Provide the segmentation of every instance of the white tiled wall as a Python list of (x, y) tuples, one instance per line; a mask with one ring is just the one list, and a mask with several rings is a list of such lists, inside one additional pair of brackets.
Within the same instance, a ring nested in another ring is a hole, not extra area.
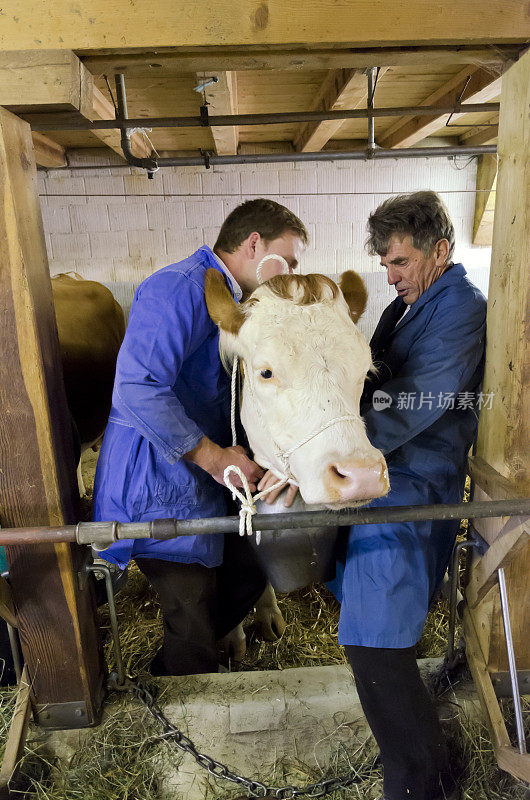
[(116, 158), (107, 151), (73, 153), (71, 164), (105, 163), (109, 165), (97, 171), (87, 170), (39, 172), (39, 183), (51, 274), (75, 269), (85, 277), (111, 284), (126, 306), (135, 286), (156, 269), (187, 256), (203, 243), (213, 245), (220, 225), (228, 213), (243, 200), (261, 196), (271, 197), (296, 212), (307, 225), (312, 241), (302, 260), (301, 272), (319, 272), (334, 275), (352, 267), (366, 276), (371, 295), (377, 298), (370, 319), (394, 296), (386, 291), (384, 277), (377, 258), (368, 257), (364, 249), (367, 215), (389, 195), (429, 188), (439, 192), (448, 206), (456, 231), (456, 260), (462, 261), (475, 281), (485, 290), (491, 249), (471, 245), (477, 161), (455, 163), (449, 158), (429, 158), (364, 162), (307, 162), (294, 164), (225, 166), (212, 168), (192, 167), (162, 169), (150, 180), (138, 170), (115, 169)]

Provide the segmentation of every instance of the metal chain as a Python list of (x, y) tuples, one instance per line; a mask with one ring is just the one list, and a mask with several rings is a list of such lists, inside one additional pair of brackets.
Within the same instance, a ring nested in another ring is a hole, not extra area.
[(141, 702), (152, 717), (161, 727), (163, 732), (160, 738), (171, 741), (174, 746), (192, 756), (196, 762), (210, 774), (216, 778), (224, 779), (244, 787), (248, 792), (250, 798), (277, 798), (277, 800), (291, 800), (298, 797), (320, 798), (336, 790), (350, 787), (359, 778), (354, 770), (347, 775), (324, 779), (301, 787), (290, 785), (279, 787), (273, 787), (247, 777), (239, 775), (226, 765), (199, 751), (191, 740), (175, 726), (169, 720), (160, 707), (151, 691), (141, 682), (129, 679), (121, 687), (117, 683), (115, 677), (111, 676), (110, 684), (111, 688), (130, 692)]

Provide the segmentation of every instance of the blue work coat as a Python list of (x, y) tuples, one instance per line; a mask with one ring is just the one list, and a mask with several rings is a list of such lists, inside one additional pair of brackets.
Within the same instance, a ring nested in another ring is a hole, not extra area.
[[(222, 270), (211, 250), (204, 245), (189, 258), (160, 270), (145, 280), (136, 291), (124, 340), (118, 356), (111, 411), (98, 462), (94, 491), (94, 520), (143, 521), (172, 517), (182, 519), (227, 515), (226, 492), (204, 469), (182, 459), (182, 455), (195, 447), (205, 435), (222, 447), (230, 446), (230, 382), (220, 362), (218, 329), (209, 317), (205, 301), (204, 284), (207, 268)], [(116, 543), (102, 553), (103, 558), (124, 568), (132, 557), (149, 557), (213, 567), (222, 563), (223, 534), (213, 534), (191, 537), (179, 537), (166, 541), (126, 540)]]
[[(476, 433), (485, 343), (486, 299), (469, 280), (461, 264), (455, 264), (423, 293), (394, 327), (392, 317), (406, 308), (399, 296), (384, 313), (390, 321), (390, 328), (375, 333), (371, 343), (377, 375), (366, 384), (361, 409), (370, 441), (383, 452), (387, 460), (391, 490), (387, 497), (373, 501), (373, 507), (461, 502), (463, 497), (467, 455)], [(458, 521), (423, 521), (414, 523), (377, 524), (352, 526), (337, 565), (337, 576), (330, 586), (341, 603), (339, 642), (343, 644), (387, 648), (403, 648), (413, 646), (420, 637), (429, 606), (443, 579), (458, 528)], [(373, 403), (376, 390), (387, 393), (386, 403)]]

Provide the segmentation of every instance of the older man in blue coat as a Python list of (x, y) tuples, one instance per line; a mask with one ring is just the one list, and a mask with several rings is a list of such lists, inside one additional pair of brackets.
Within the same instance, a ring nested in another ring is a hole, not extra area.
[[(295, 268), (307, 241), (307, 231), (299, 219), (286, 208), (271, 200), (255, 199), (236, 207), (224, 222), (213, 250), (205, 245), (183, 261), (165, 267), (146, 279), (136, 291), (125, 337), (118, 356), (111, 411), (97, 467), (94, 492), (94, 519), (128, 522), (174, 517), (181, 519), (227, 515), (229, 497), (223, 483), (224, 468), (234, 463), (242, 470), (254, 490), (264, 472), (238, 447), (231, 447), (230, 416), (230, 382), (221, 363), (218, 348), (219, 333), (206, 308), (204, 282), (208, 268), (221, 272), (236, 301), (258, 286), (258, 282), (282, 270), (281, 262), (269, 256), (280, 255), (289, 269)], [(128, 540), (117, 542), (100, 555), (123, 569), (134, 558), (157, 592), (164, 612), (164, 642), (151, 667), (153, 674), (187, 674), (218, 671), (217, 642), (242, 620), (265, 589), (266, 577), (244, 538), (214, 534), (160, 541)]]
[[(467, 455), (476, 433), (485, 341), (486, 301), (480, 291), (468, 280), (464, 267), (451, 261), (455, 243), (454, 229), (444, 204), (434, 192), (425, 191), (386, 200), (368, 219), (369, 251), (379, 257), (398, 296), (384, 312), (371, 341), (375, 372), (366, 384), (361, 407), (371, 443), (383, 452), (388, 462), (391, 492), (377, 507), (461, 502), (463, 496)], [(414, 651), (430, 606), (443, 580), (459, 524), (453, 521), (425, 522), (352, 526), (333, 588), (341, 603), (339, 635), (354, 673), (361, 703), (381, 751), (385, 800), (438, 800), (459, 795), (450, 774), (447, 752), (434, 706), (420, 678)]]

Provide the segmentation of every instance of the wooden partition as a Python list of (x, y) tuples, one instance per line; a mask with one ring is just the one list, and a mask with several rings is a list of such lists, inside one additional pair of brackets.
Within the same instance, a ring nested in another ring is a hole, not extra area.
[[(0, 109), (0, 523), (2, 527), (64, 524), (76, 521), (76, 487), (72, 436), (60, 361), (59, 346), (37, 187), (36, 167), (29, 125), (6, 110)], [(82, 727), (98, 721), (104, 674), (102, 655), (96, 629), (94, 608), (88, 584), (78, 578), (87, 549), (64, 545), (45, 545), (34, 547), (7, 547), (10, 577), (22, 647), (34, 696), (34, 709), (39, 722), (50, 727)]]
[[(491, 409), (483, 408), (480, 419), (476, 460), (472, 471), (476, 487), (473, 499), (498, 499), (514, 496), (530, 496), (530, 166), (530, 51), (503, 76), (499, 130), (497, 185), (487, 319), (487, 349), (484, 394), (493, 393)], [(476, 528), (491, 547), (484, 559), (475, 559), (467, 592), (466, 630), (471, 667), (489, 714), (500, 765), (519, 777), (530, 780), (530, 756), (521, 756), (512, 748), (496, 706), (493, 684), (506, 678), (508, 663), (496, 571), (501, 566), (505, 568), (517, 668), (523, 676), (530, 673), (530, 524), (526, 519), (475, 520)]]

